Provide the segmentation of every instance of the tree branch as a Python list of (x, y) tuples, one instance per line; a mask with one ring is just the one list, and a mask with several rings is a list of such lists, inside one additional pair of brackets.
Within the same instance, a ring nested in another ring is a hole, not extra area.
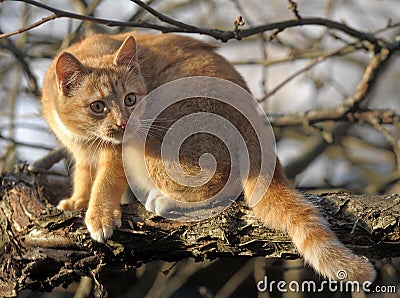
[(372, 34), (355, 29), (345, 24), (331, 20), (322, 18), (303, 18), (266, 24), (236, 31), (234, 30), (226, 30), (198, 27), (175, 20), (155, 10), (145, 3), (139, 0), (130, 0), (163, 22), (173, 26), (156, 24), (142, 21), (138, 22), (128, 22), (112, 20), (74, 13), (61, 10), (34, 0), (0, 0), (0, 3), (12, 1), (26, 3), (43, 9), (52, 12), (53, 14), (40, 20), (30, 25), (11, 32), (0, 35), (0, 39), (24, 32), (31, 29), (39, 26), (54, 19), (67, 17), (68, 18), (94, 22), (111, 27), (119, 26), (154, 29), (165, 33), (170, 32), (197, 33), (211, 36), (218, 40), (225, 42), (232, 39), (240, 39), (268, 31), (277, 30), (280, 32), (287, 28), (308, 25), (315, 25), (324, 26), (328, 28), (338, 30), (360, 40), (367, 41), (377, 46), (381, 46), (384, 42), (376, 38)]
[[(237, 202), (218, 216), (204, 221), (186, 224), (173, 222), (149, 215), (140, 205), (123, 206), (123, 227), (115, 231), (113, 238), (103, 245), (92, 240), (84, 225), (84, 211), (63, 212), (56, 209), (44, 199), (45, 195), (49, 198), (49, 190), (60, 192), (59, 186), (50, 189), (41, 187), (45, 177), (35, 175), (27, 170), (27, 165), (19, 165), (14, 173), (7, 173), (2, 176), (0, 210), (0, 249), (3, 253), (0, 274), (0, 296), (15, 296), (21, 289), (28, 288), (47, 290), (61, 284), (68, 284), (79, 276), (90, 276), (97, 280), (101, 279), (103, 264), (107, 263), (108, 267), (121, 268), (134, 267), (153, 260), (175, 261), (191, 257), (198, 261), (229, 256), (256, 256), (298, 258), (296, 251), (289, 239), (285, 234), (271, 230), (260, 225), (248, 208)], [(356, 252), (374, 259), (400, 256), (400, 196), (359, 196), (342, 193), (319, 196), (309, 196), (310, 200), (320, 207), (340, 239)]]
[[(35, 96), (39, 96), (40, 93), (39, 88), (36, 77), (35, 76), (31, 70), (31, 66), (27, 63), (26, 58), (23, 52), (15, 46), (15, 44), (10, 40), (6, 38), (2, 39), (0, 39), (0, 48), (4, 48), (10, 51), (18, 61), (20, 63), (21, 67), (26, 75), (28, 80), (28, 85), (32, 92)], [(0, 29), (0, 33), (2, 33), (1, 31)]]
[(380, 73), (390, 59), (392, 55), (399, 48), (393, 47), (389, 48), (382, 48), (379, 52), (374, 53), (368, 65), (365, 69), (362, 78), (353, 94), (344, 99), (342, 103), (338, 106), (333, 108), (326, 108), (291, 114), (281, 116), (271, 115), (269, 117), (271, 124), (275, 126), (285, 126), (308, 125), (327, 120), (343, 120), (347, 119), (348, 114), (357, 111), (363, 99), (364, 101), (374, 86)]

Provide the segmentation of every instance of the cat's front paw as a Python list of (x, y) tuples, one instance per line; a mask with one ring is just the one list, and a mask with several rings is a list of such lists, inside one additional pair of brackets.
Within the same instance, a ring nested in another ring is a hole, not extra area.
[(103, 242), (107, 239), (111, 237), (115, 228), (119, 228), (122, 226), (121, 215), (121, 211), (118, 209), (109, 209), (93, 208), (89, 208), (86, 213), (85, 222), (88, 229), (93, 239), (99, 242)]
[(61, 200), (57, 206), (58, 209), (66, 211), (67, 210), (75, 210), (84, 208), (85, 210), (88, 206), (88, 202), (89, 200), (84, 198), (78, 197), (72, 197), (68, 199)]

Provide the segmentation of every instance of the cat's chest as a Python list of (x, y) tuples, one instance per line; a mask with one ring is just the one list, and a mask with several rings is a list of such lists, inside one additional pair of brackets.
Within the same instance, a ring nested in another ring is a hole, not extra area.
[(59, 116), (56, 110), (54, 109), (51, 114), (50, 125), (53, 130), (58, 138), (64, 145), (65, 146), (73, 152), (73, 148), (79, 146), (79, 143), (83, 142), (83, 139), (66, 126)]
[(125, 146), (123, 154), (123, 159), (125, 171), (128, 181), (131, 186), (141, 190), (148, 191), (155, 188), (154, 184), (151, 179), (151, 175), (146, 167), (145, 158), (143, 151), (133, 146)]
[(88, 142), (68, 128), (60, 118), (56, 110), (53, 110), (51, 114), (50, 124), (57, 137), (62, 144), (70, 151), (75, 159), (79, 162), (85, 163), (89, 165), (94, 169), (97, 168), (98, 158), (98, 148), (101, 148), (94, 142)]

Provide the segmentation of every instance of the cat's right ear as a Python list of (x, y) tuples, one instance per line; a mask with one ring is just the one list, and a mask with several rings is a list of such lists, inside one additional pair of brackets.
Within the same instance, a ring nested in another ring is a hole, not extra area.
[(132, 36), (128, 36), (123, 43), (117, 52), (114, 58), (114, 64), (118, 66), (127, 66), (132, 69), (136, 69), (138, 65), (137, 56), (136, 39)]
[(87, 72), (84, 67), (75, 56), (67, 52), (63, 52), (58, 58), (56, 64), (56, 77), (57, 85), (59, 89), (65, 96), (69, 96), (74, 88), (80, 83), (82, 78), (87, 74)]

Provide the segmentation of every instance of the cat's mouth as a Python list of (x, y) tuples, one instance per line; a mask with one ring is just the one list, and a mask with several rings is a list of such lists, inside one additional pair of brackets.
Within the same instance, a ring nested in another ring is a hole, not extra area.
[(109, 142), (113, 144), (121, 144), (123, 140), (124, 131), (112, 131), (108, 133), (106, 134), (108, 135), (103, 136), (103, 140), (107, 142)]

